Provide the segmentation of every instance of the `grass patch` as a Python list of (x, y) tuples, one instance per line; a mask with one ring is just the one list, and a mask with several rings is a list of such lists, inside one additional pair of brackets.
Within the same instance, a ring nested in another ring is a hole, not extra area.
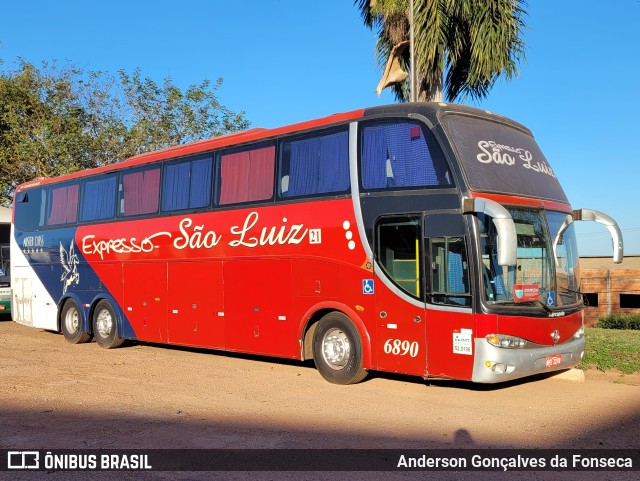
[(627, 374), (640, 372), (640, 331), (636, 330), (621, 330), (594, 328), (586, 328), (585, 332), (586, 340), (586, 345), (585, 354), (582, 362), (578, 367), (583, 369), (594, 368), (603, 371), (615, 369)]

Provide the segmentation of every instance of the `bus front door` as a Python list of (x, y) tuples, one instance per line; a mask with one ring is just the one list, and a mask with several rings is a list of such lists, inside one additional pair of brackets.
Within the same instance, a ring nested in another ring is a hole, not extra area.
[(426, 339), (424, 295), (422, 277), (423, 265), (421, 217), (415, 216), (392, 216), (379, 219), (375, 229), (375, 256), (376, 260), (375, 295), (377, 330), (376, 341), (377, 366), (379, 370), (424, 376), (426, 372)]
[(425, 216), (425, 237), (427, 293), (427, 305), (426, 326), (428, 349), (427, 363), (429, 376), (447, 378), (470, 379), (473, 367), (473, 321), (470, 282), (471, 277), (464, 221), (463, 217), (458, 213), (431, 213)]

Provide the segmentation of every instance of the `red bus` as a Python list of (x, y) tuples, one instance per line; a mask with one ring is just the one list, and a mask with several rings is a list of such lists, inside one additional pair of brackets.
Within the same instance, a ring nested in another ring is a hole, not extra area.
[(104, 348), (118, 347), (127, 339), (314, 361), (321, 375), (332, 383), (347, 384), (361, 381), (370, 370), (491, 383), (572, 367), (579, 363), (584, 353), (583, 311), (574, 220), (593, 220), (606, 224), (613, 236), (615, 261), (622, 260), (622, 236), (614, 220), (594, 210), (572, 210), (554, 172), (526, 127), (498, 115), (467, 107), (432, 103), (412, 103), (358, 110), (276, 129), (258, 129), (137, 156), (124, 162), (51, 179), (37, 179), (16, 188), (11, 242), (12, 314), (17, 323), (60, 332), (73, 344), (94, 340)]

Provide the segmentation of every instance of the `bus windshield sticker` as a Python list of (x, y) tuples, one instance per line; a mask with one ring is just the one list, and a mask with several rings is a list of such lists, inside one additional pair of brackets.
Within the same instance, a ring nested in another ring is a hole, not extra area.
[(528, 302), (535, 301), (539, 300), (539, 286), (536, 284), (516, 284), (513, 286), (514, 296), (514, 302), (519, 303), (523, 303)]
[(555, 306), (555, 292), (551, 291), (547, 293), (546, 299), (546, 303), (548, 307), (552, 307)]

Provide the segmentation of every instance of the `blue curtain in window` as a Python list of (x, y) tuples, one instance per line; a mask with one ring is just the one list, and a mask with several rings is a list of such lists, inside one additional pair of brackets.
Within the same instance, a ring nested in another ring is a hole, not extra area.
[(387, 188), (386, 162), (388, 157), (388, 150), (385, 131), (386, 127), (381, 126), (377, 127), (365, 128), (363, 138), (363, 172), (362, 172), (364, 188), (372, 189)]
[(163, 185), (163, 192), (162, 211), (169, 211), (187, 209), (189, 201), (189, 188), (190, 162), (167, 165)]
[(337, 134), (291, 142), (291, 148), (288, 196), (299, 196), (346, 191), (349, 186), (348, 163), (348, 132), (342, 132)]
[(448, 292), (453, 293), (465, 293), (466, 291), (464, 281), (464, 273), (462, 259), (462, 254), (454, 252), (449, 252), (448, 257)]
[(348, 159), (348, 132), (344, 132), (319, 138), (318, 188), (316, 193), (327, 193), (344, 191), (349, 188)]
[[(451, 294), (462, 294), (467, 292), (465, 284), (465, 275), (463, 263), (463, 258), (461, 253), (449, 251), (448, 256), (448, 292)], [(467, 305), (467, 298), (461, 297), (453, 297), (449, 296), (447, 300), (451, 303), (462, 305)]]
[(420, 125), (409, 123), (397, 123), (364, 128), (363, 140), (363, 187), (370, 189), (393, 187), (434, 186), (439, 184), (430, 153)]
[(81, 221), (90, 221), (113, 218), (114, 214), (116, 191), (116, 175), (97, 180), (84, 182), (84, 194), (82, 202), (81, 217)]
[(401, 187), (439, 185), (433, 166), (433, 161), (428, 150), (421, 128), (417, 125), (406, 123), (402, 123), (388, 126), (387, 130), (390, 159), (395, 185)]
[(192, 161), (168, 165), (165, 171), (165, 175), (163, 183), (163, 193), (162, 210), (166, 211), (183, 210), (189, 208), (198, 208), (208, 206), (210, 202), (211, 194), (212, 172), (212, 158), (205, 158)]
[(191, 171), (189, 208), (195, 208), (204, 207), (210, 205), (212, 178), (212, 159), (209, 158), (191, 161)]

